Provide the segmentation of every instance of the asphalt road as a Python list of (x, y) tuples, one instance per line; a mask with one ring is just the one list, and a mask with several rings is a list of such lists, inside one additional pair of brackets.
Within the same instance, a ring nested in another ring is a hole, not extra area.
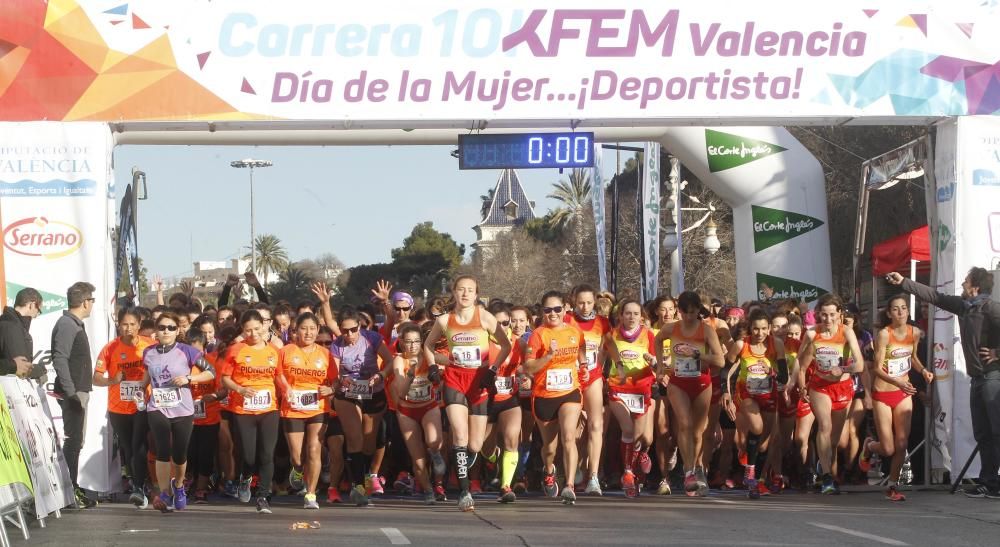
[[(939, 491), (907, 492), (907, 502), (891, 503), (875, 492), (822, 496), (818, 494), (786, 493), (750, 502), (739, 492), (714, 492), (706, 498), (644, 496), (636, 500), (627, 500), (617, 491), (600, 498), (580, 497), (575, 507), (563, 506), (556, 500), (527, 495), (511, 506), (497, 504), (493, 495), (478, 496), (476, 513), (460, 513), (453, 501), (428, 508), (415, 499), (391, 497), (377, 499), (373, 507), (329, 506), (310, 512), (301, 509), (300, 497), (275, 498), (272, 515), (257, 515), (252, 506), (219, 499), (209, 505), (193, 506), (182, 512), (164, 515), (151, 509), (139, 511), (130, 505), (106, 503), (87, 511), (65, 510), (59, 520), (50, 518), (45, 529), (32, 524), (30, 545), (130, 545), (155, 546), (214, 545), (281, 546), (326, 544), (349, 545), (431, 545), (436, 547), (545, 546), (672, 545), (841, 545), (894, 545), (973, 546), (996, 545), (1000, 536), (1000, 501), (968, 498)], [(288, 530), (293, 521), (320, 521), (320, 529)], [(27, 544), (16, 529), (7, 526), (14, 545)]]

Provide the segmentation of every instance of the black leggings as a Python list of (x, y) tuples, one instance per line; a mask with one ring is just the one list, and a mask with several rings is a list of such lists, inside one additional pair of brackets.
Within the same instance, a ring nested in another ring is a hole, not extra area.
[(279, 431), (280, 415), (278, 411), (272, 411), (262, 414), (253, 415), (233, 414), (234, 421), (240, 442), (242, 457), (241, 473), (243, 477), (250, 477), (256, 469), (259, 475), (256, 497), (266, 496), (270, 494), (274, 468), (274, 454)]
[(196, 476), (209, 477), (213, 473), (218, 444), (219, 424), (211, 425), (194, 425), (190, 447), (188, 453), (189, 467)]
[(193, 428), (193, 416), (187, 416), (172, 418), (168, 418), (158, 411), (149, 411), (147, 415), (150, 430), (153, 435), (156, 458), (158, 462), (172, 462), (176, 465), (186, 464), (188, 448)]
[(109, 420), (114, 433), (118, 440), (119, 447), (123, 458), (122, 462), (128, 469), (131, 482), (134, 489), (141, 489), (146, 481), (147, 473), (147, 457), (148, 445), (147, 438), (148, 428), (147, 413), (143, 411), (131, 415), (109, 412)]

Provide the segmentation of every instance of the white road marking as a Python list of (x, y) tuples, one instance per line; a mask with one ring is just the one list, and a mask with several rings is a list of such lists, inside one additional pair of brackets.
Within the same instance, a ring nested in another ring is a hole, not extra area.
[(718, 498), (708, 498), (712, 501), (716, 503), (725, 504), (734, 504), (732, 505), (738, 504), (738, 502), (729, 500), (726, 500)]
[(411, 543), (409, 539), (404, 535), (396, 528), (381, 528), (380, 530), (385, 534), (393, 545), (407, 545)]
[(159, 532), (159, 529), (126, 529), (128, 530), (123, 530), (123, 532), (128, 533), (152, 533)]
[(812, 522), (808, 522), (808, 524), (820, 528), (870, 540), (885, 544), (897, 546), (906, 546), (910, 544), (890, 538), (849, 529), (827, 524)]

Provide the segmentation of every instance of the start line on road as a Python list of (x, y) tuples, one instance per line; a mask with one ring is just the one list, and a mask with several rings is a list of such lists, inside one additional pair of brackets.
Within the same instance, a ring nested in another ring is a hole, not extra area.
[[(323, 505), (319, 511), (304, 511), (299, 497), (274, 497), (273, 515), (257, 515), (252, 506), (215, 499), (209, 505), (191, 505), (186, 511), (165, 515), (152, 510), (138, 511), (129, 504), (105, 503), (90, 511), (66, 511), (46, 528), (32, 530), (33, 545), (112, 545), (175, 546), (196, 537), (201, 545), (314, 545), (320, 543), (375, 545), (432, 545), (436, 547), (542, 546), (673, 545), (977, 545), (992, 544), (1000, 531), (1000, 506), (994, 500), (976, 500), (937, 491), (910, 492), (905, 503), (890, 503), (879, 493), (853, 493), (835, 496), (789, 492), (750, 502), (741, 491), (714, 492), (707, 498), (643, 496), (636, 500), (626, 500), (620, 492), (611, 492), (600, 498), (581, 497), (574, 507), (563, 506), (559, 500), (527, 495), (511, 505), (492, 504), (493, 494), (477, 495), (477, 511), (471, 514), (458, 512), (454, 501), (427, 507), (414, 498), (391, 496), (376, 498), (373, 507), (361, 508), (348, 505)], [(320, 529), (289, 530), (292, 522), (319, 520)]]

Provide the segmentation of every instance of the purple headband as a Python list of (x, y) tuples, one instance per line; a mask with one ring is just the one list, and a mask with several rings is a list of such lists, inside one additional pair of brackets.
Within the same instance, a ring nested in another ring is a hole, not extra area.
[(414, 300), (412, 296), (408, 293), (400, 291), (396, 291), (391, 296), (391, 304), (401, 300), (407, 302), (411, 308), (414, 304)]

